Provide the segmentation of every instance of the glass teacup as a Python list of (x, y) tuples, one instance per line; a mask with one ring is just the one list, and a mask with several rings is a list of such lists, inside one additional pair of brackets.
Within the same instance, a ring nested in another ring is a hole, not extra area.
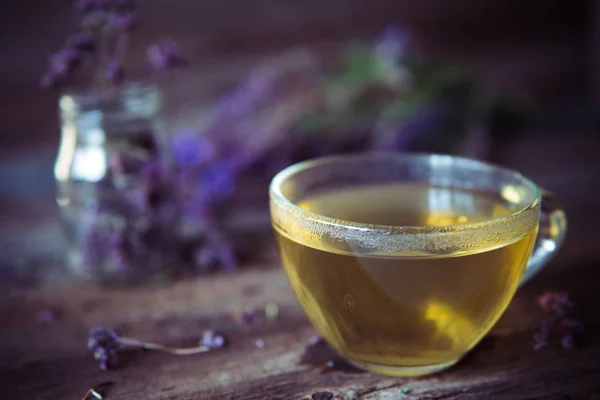
[(270, 186), (271, 215), (284, 267), (293, 290), (315, 328), (339, 354), (358, 367), (381, 374), (400, 376), (416, 376), (436, 372), (454, 364), (479, 342), (503, 313), (520, 284), (535, 274), (561, 246), (566, 230), (566, 217), (551, 196), (519, 173), (474, 160), (443, 155), (405, 154), (364, 154), (321, 158), (293, 165), (277, 174)]

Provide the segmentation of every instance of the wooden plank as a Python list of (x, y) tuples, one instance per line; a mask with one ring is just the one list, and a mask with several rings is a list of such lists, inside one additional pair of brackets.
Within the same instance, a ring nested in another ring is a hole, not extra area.
[[(223, 274), (181, 282), (161, 288), (133, 290), (102, 290), (81, 286), (45, 287), (5, 290), (0, 305), (0, 399), (72, 399), (83, 395), (88, 388), (108, 380), (116, 382), (108, 399), (302, 399), (319, 390), (327, 390), (342, 398), (367, 399), (405, 398), (435, 399), (454, 398), (483, 398), (516, 399), (546, 398), (562, 393), (573, 398), (600, 392), (600, 328), (596, 311), (600, 305), (596, 285), (600, 278), (600, 270), (594, 265), (549, 270), (521, 290), (500, 322), (483, 342), (457, 366), (441, 374), (419, 379), (392, 379), (350, 369), (327, 370), (323, 364), (335, 355), (325, 348), (307, 349), (306, 341), (313, 331), (290, 292), (283, 272), (278, 268), (275, 253), (271, 251), (269, 260), (250, 266), (233, 276)], [(98, 324), (117, 328), (121, 334), (174, 345), (193, 345), (204, 328), (219, 328), (227, 334), (231, 344), (227, 349), (195, 356), (181, 357), (157, 353), (127, 352), (123, 366), (116, 371), (100, 372), (85, 348), (86, 328)], [(569, 290), (578, 304), (577, 312), (586, 325), (590, 341), (584, 350), (568, 352), (552, 347), (539, 352), (532, 351), (532, 334), (538, 327), (542, 317), (534, 305), (534, 298), (549, 288)], [(245, 305), (260, 307), (273, 300), (281, 306), (281, 318), (255, 327), (243, 326), (232, 320), (232, 313)], [(57, 316), (53, 324), (35, 322), (35, 312), (49, 308)], [(409, 397), (396, 397), (406, 385), (413, 389)], [(265, 349), (255, 348), (255, 339), (264, 339)]]

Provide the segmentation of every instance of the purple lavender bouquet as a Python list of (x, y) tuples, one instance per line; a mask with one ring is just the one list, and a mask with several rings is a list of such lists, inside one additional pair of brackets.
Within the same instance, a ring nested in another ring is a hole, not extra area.
[(197, 129), (179, 133), (174, 136), (174, 151), (179, 187), (184, 189), (184, 213), (205, 228), (205, 239), (195, 248), (192, 259), (201, 270), (220, 265), (230, 270), (235, 264), (235, 248), (228, 239), (228, 230), (224, 221), (239, 217), (240, 210), (230, 204), (247, 195), (241, 185), (249, 181), (258, 181), (265, 194), (268, 182), (275, 173), (284, 167), (298, 161), (327, 154), (385, 149), (399, 151), (414, 150), (452, 153), (461, 152), (467, 135), (481, 125), (481, 111), (476, 106), (474, 86), (466, 74), (454, 66), (431, 65), (411, 55), (409, 35), (400, 29), (388, 28), (372, 42), (346, 46), (332, 58), (325, 57), (317, 51), (301, 50), (288, 52), (252, 70), (238, 85), (215, 103), (205, 124)]
[[(238, 244), (232, 240), (227, 222), (239, 216), (236, 200), (247, 196), (242, 184), (255, 180), (264, 193), (271, 177), (280, 169), (297, 161), (327, 154), (381, 149), (458, 152), (467, 134), (480, 125), (480, 110), (476, 107), (474, 87), (468, 76), (455, 67), (429, 65), (411, 54), (409, 35), (398, 29), (388, 28), (371, 43), (352, 44), (325, 57), (317, 51), (301, 50), (288, 52), (252, 70), (239, 84), (214, 104), (205, 123), (200, 127), (175, 134), (171, 142), (160, 136), (159, 101), (149, 100), (147, 86), (124, 84), (124, 49), (136, 24), (135, 9), (132, 0), (79, 0), (76, 5), (81, 18), (82, 31), (68, 39), (63, 49), (50, 58), (49, 71), (43, 79), (45, 86), (58, 86), (72, 82), (74, 72), (81, 70), (89, 59), (94, 67), (91, 81), (94, 96), (64, 96), (61, 100), (63, 120), (63, 142), (57, 163), (56, 173), (59, 189), (59, 199), (75, 249), (74, 264), (112, 276), (138, 271), (144, 274), (161, 264), (148, 255), (161, 248), (178, 249), (177, 259), (187, 256), (198, 269), (204, 271), (219, 267), (231, 270), (237, 265)], [(181, 66), (186, 62), (175, 42), (165, 40), (150, 46), (147, 53), (150, 71)], [(187, 247), (174, 244), (175, 235), (170, 227), (175, 219), (176, 199), (180, 199), (185, 219), (193, 221), (200, 232)]]
[[(59, 104), (62, 126), (61, 144), (55, 166), (57, 197), (68, 242), (68, 264), (75, 275), (105, 284), (128, 284), (172, 274), (176, 259), (177, 225), (180, 208), (168, 139), (163, 130), (161, 118), (162, 103), (161, 94), (156, 86), (138, 81), (127, 80), (124, 66), (127, 47), (137, 23), (134, 0), (77, 0), (75, 4), (79, 19), (79, 31), (67, 39), (62, 49), (50, 57), (47, 72), (42, 79), (43, 86), (62, 89)], [(186, 62), (175, 41), (162, 40), (147, 47), (148, 71), (153, 72), (182, 65)], [(81, 82), (80, 77), (91, 79), (83, 89), (64, 90)]]

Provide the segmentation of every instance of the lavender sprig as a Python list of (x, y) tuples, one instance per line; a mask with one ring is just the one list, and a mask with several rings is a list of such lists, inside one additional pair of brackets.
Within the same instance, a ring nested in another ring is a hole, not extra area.
[[(257, 171), (266, 175), (301, 159), (332, 153), (362, 150), (366, 148), (404, 150), (419, 138), (441, 133), (443, 138), (454, 138), (455, 133), (464, 131), (461, 126), (454, 130), (457, 119), (461, 123), (468, 107), (447, 107), (455, 102), (444, 95), (448, 91), (469, 97), (469, 91), (457, 85), (444, 70), (430, 79), (429, 71), (413, 73), (407, 51), (409, 36), (400, 29), (390, 28), (352, 57), (346, 69), (338, 73), (339, 77), (326, 75), (314, 54), (303, 51), (288, 54), (252, 70), (237, 87), (217, 101), (205, 125), (192, 135), (188, 133), (175, 137), (174, 154), (178, 169), (177, 181), (184, 199), (185, 213), (204, 226), (207, 220), (218, 219), (227, 213), (227, 201), (236, 195), (240, 180)], [(217, 264), (230, 260), (233, 248), (204, 240), (195, 253), (195, 261), (199, 269), (206, 270)], [(148, 49), (148, 59), (155, 68), (160, 68), (179, 59), (178, 49), (167, 42)]]
[(108, 62), (106, 66), (106, 72), (108, 80), (114, 84), (118, 84), (118, 83), (122, 82), (125, 76), (125, 71), (123, 67), (118, 60), (114, 59)]
[(579, 320), (567, 317), (569, 311), (574, 307), (574, 303), (566, 292), (550, 291), (545, 293), (537, 299), (537, 305), (544, 313), (546, 317), (539, 331), (534, 334), (534, 349), (537, 351), (546, 347), (555, 331), (561, 336), (560, 342), (562, 347), (567, 350), (572, 350), (582, 345), (584, 329), (583, 324)]
[(77, 50), (73, 48), (66, 48), (61, 50), (50, 57), (49, 61), (51, 69), (51, 71), (60, 76), (65, 76), (74, 71), (81, 63), (81, 53)]
[(544, 312), (548, 314), (552, 314), (559, 317), (563, 317), (567, 312), (571, 308), (575, 305), (570, 299), (568, 293), (564, 292), (550, 291), (544, 294), (538, 298), (537, 303), (540, 309)]
[(176, 355), (190, 355), (204, 353), (214, 349), (225, 347), (227, 342), (225, 336), (212, 330), (207, 330), (203, 332), (199, 345), (194, 347), (180, 348), (168, 347), (157, 343), (142, 341), (134, 338), (120, 337), (115, 331), (101, 327), (90, 329), (88, 336), (88, 349), (92, 351), (95, 359), (101, 363), (99, 365), (102, 370), (106, 370), (116, 368), (119, 363), (118, 352), (125, 347), (161, 351)]
[(73, 34), (67, 38), (66, 42), (65, 47), (75, 49), (84, 52), (91, 52), (93, 53), (96, 49), (96, 42), (93, 36), (88, 32), (83, 31)]
[[(54, 87), (65, 84), (82, 62), (83, 58), (91, 58), (95, 70), (93, 74), (96, 78), (96, 83), (103, 87), (121, 84), (125, 75), (124, 70), (127, 40), (130, 34), (137, 27), (137, 17), (135, 11), (135, 2), (131, 0), (75, 0), (75, 6), (81, 16), (79, 23), (80, 31), (68, 37), (64, 47), (60, 50), (49, 60), (48, 69), (44, 75), (41, 82), (44, 87)], [(148, 61), (154, 71), (187, 65), (187, 61), (178, 45), (172, 40), (162, 40), (148, 47)]]
[(126, 13), (124, 14), (115, 14), (111, 16), (110, 25), (116, 30), (122, 32), (129, 32), (133, 31), (137, 24), (136, 16), (132, 13)]
[(155, 70), (163, 70), (169, 68), (180, 67), (187, 64), (187, 60), (184, 56), (182, 50), (176, 42), (170, 39), (163, 39), (149, 46), (147, 50), (147, 58), (150, 66)]
[(264, 319), (264, 314), (260, 313), (256, 309), (249, 307), (244, 307), (243, 309), (235, 312), (233, 316), (236, 321), (240, 323), (248, 326), (259, 325), (263, 323), (265, 318)]
[[(212, 115), (204, 126), (192, 134), (188, 131), (175, 136), (173, 144), (173, 153), (177, 168), (177, 180), (184, 203), (184, 213), (192, 217), (202, 226), (206, 226), (204, 237), (194, 255), (194, 263), (198, 269), (205, 271), (217, 266), (229, 270), (234, 269), (237, 263), (235, 250), (218, 223), (214, 224), (212, 219), (218, 219), (221, 212), (237, 191), (239, 179), (272, 149), (277, 148), (280, 155), (286, 152), (281, 150), (287, 145), (286, 133), (297, 118), (302, 107), (313, 107), (312, 103), (305, 101), (316, 89), (316, 77), (320, 76), (316, 71), (313, 58), (303, 52), (295, 56), (253, 70), (236, 89), (222, 97), (215, 106)], [(149, 58), (158, 68), (169, 62), (170, 44), (149, 50)], [(283, 160), (284, 164), (292, 160)]]
[(121, 345), (119, 336), (114, 331), (103, 328), (94, 328), (89, 331), (88, 338), (88, 349), (92, 351), (95, 359), (99, 361), (100, 369), (105, 370), (116, 367), (119, 363), (118, 351)]

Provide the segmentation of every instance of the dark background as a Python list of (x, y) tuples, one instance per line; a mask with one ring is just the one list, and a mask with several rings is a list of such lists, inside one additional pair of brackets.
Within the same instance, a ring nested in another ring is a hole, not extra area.
[[(373, 0), (369, 1), (349, 0), (260, 0), (249, 2), (233, 0), (207, 1), (181, 0), (141, 0), (141, 25), (131, 50), (134, 60), (143, 58), (143, 48), (137, 44), (165, 36), (176, 38), (189, 54), (199, 79), (214, 80), (213, 74), (295, 45), (346, 41), (350, 39), (371, 37), (387, 25), (397, 24), (410, 27), (422, 51), (433, 57), (453, 59), (470, 68), (485, 86), (492, 90), (524, 95), (550, 107), (567, 112), (594, 94), (594, 74), (600, 67), (592, 62), (598, 57), (598, 41), (593, 39), (599, 12), (593, 8), (597, 1), (526, 0), (460, 0), (449, 2), (441, 0), (407, 1)], [(74, 30), (74, 17), (70, 0), (4, 0), (0, 6), (0, 52), (2, 59), (0, 66), (1, 91), (0, 130), (3, 150), (23, 149), (35, 145), (57, 145), (56, 94), (39, 89), (39, 80), (44, 70), (48, 55), (60, 47), (66, 35)]]

